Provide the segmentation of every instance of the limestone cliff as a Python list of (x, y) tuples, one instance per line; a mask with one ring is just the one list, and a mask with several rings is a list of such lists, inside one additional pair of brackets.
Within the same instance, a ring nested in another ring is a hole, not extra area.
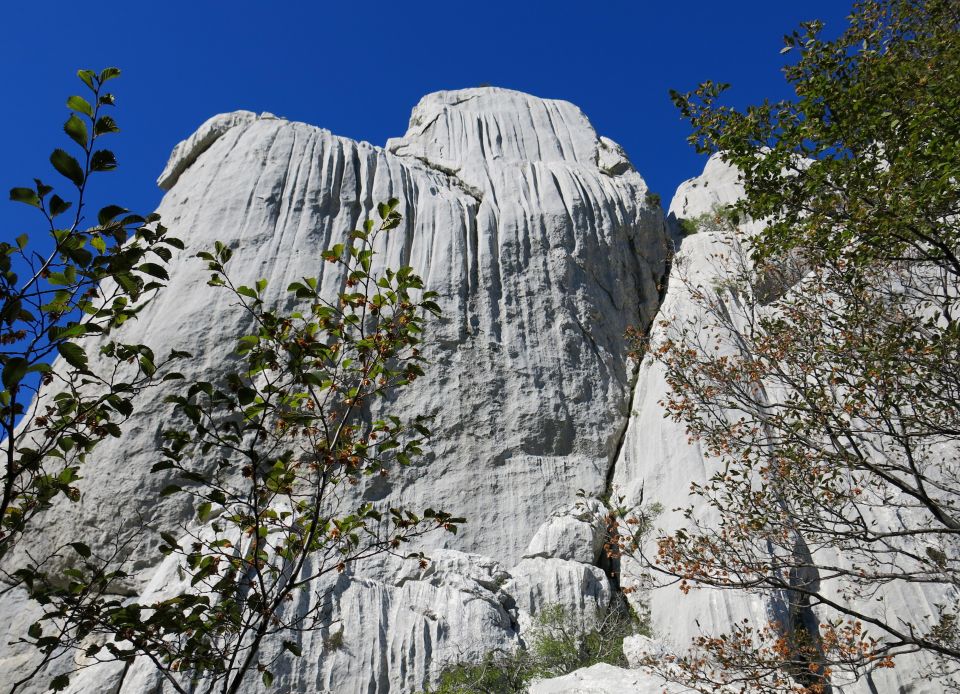
[[(429, 324), (427, 376), (387, 405), (408, 415), (431, 414), (434, 435), (427, 459), (396, 477), (358, 488), (357, 496), (380, 503), (446, 507), (469, 520), (458, 536), (430, 535), (423, 547), (433, 559), (427, 567), (394, 561), (370, 562), (324, 586), (331, 627), (299, 636), (304, 656), (277, 669), (276, 691), (382, 694), (416, 692), (446, 664), (517, 646), (532, 616), (542, 605), (557, 603), (578, 614), (606, 606), (615, 590), (599, 563), (604, 495), (615, 489), (633, 503), (641, 494), (668, 509), (658, 524), (671, 529), (683, 521), (672, 509), (689, 504), (689, 484), (706, 479), (715, 464), (688, 442), (683, 427), (664, 418), (659, 402), (667, 389), (662, 367), (651, 359), (631, 363), (623, 333), (630, 326), (650, 331), (654, 345), (671, 322), (695, 318), (690, 286), (715, 284), (728, 271), (722, 240), (709, 229), (683, 239), (675, 220), (696, 217), (741, 195), (736, 172), (713, 157), (702, 175), (681, 185), (670, 207), (670, 224), (619, 146), (598, 134), (575, 105), (487, 87), (429, 94), (414, 108), (407, 133), (381, 148), (267, 114), (237, 112), (213, 117), (176, 148), (158, 182), (167, 192), (158, 211), (187, 249), (172, 261), (169, 286), (125, 329), (124, 339), (195, 354), (184, 375), (214, 380), (228, 369), (234, 340), (251, 328), (224, 292), (208, 287), (206, 267), (192, 255), (220, 241), (235, 249), (230, 275), (240, 284), (266, 278), (277, 302), (290, 281), (317, 275), (329, 297), (345, 279), (320, 259), (321, 251), (344, 239), (381, 200), (398, 197), (404, 224), (378, 248), (382, 265), (411, 264), (440, 296), (443, 317)], [(191, 522), (194, 511), (175, 497), (157, 498), (170, 479), (150, 471), (169, 410), (162, 397), (180, 386), (142, 396), (122, 438), (104, 442), (83, 472), (81, 501), (56, 505), (23, 544), (39, 554), (80, 529), (91, 544), (107, 545), (118, 531), (141, 536), (126, 591), (149, 599), (177, 587), (176, 563), (156, 552), (155, 531)], [(721, 631), (737, 618), (766, 624), (773, 608), (759, 597), (663, 588), (648, 596), (657, 648), (681, 648), (696, 633)], [(70, 692), (136, 694), (166, 691), (150, 662), (91, 666), (74, 676)], [(644, 673), (602, 665), (534, 685), (535, 692), (660, 692), (662, 685)], [(0, 688), (29, 672), (35, 653), (6, 644), (29, 625), (33, 609), (16, 589), (0, 594)], [(937, 692), (936, 683), (911, 681), (911, 667), (876, 675), (875, 691)], [(917, 588), (883, 595), (892, 609), (910, 609), (938, 599)], [(637, 580), (640, 568), (625, 560), (622, 582)], [(245, 692), (261, 692), (258, 678), (252, 677)], [(576, 507), (578, 490), (585, 490), (586, 507)], [(627, 643), (628, 656), (648, 643)]]
[[(378, 481), (359, 491), (367, 499), (418, 506), (441, 505), (469, 519), (459, 536), (432, 536), (426, 547), (434, 561), (426, 570), (387, 562), (362, 567), (331, 585), (330, 614), (344, 634), (342, 647), (331, 650), (327, 631), (303, 635), (303, 657), (276, 678), (282, 691), (397, 692), (417, 690), (442, 664), (515, 644), (525, 617), (545, 603), (561, 602), (578, 611), (607, 603), (612, 592), (604, 572), (595, 566), (598, 528), (570, 514), (579, 488), (592, 497), (604, 494), (629, 409), (633, 377), (623, 333), (628, 326), (648, 325), (657, 310), (669, 242), (661, 210), (647, 200), (647, 186), (616, 144), (599, 136), (576, 106), (501, 89), (486, 88), (430, 94), (415, 107), (407, 134), (382, 148), (341, 138), (317, 127), (244, 112), (216, 116), (176, 148), (158, 183), (168, 191), (157, 211), (187, 247), (172, 263), (169, 286), (126, 329), (124, 339), (195, 354), (184, 375), (214, 380), (228, 367), (234, 339), (251, 328), (224, 292), (206, 286), (207, 270), (193, 255), (219, 240), (236, 250), (230, 275), (240, 284), (266, 278), (279, 302), (283, 287), (305, 275), (320, 275), (323, 290), (332, 295), (344, 280), (320, 261), (320, 251), (344, 239), (380, 201), (399, 197), (404, 222), (380, 250), (379, 263), (412, 265), (439, 296), (444, 316), (429, 327), (428, 375), (389, 405), (406, 414), (432, 414), (434, 438), (428, 459), (387, 484)], [(81, 502), (59, 505), (40, 521), (44, 529), (23, 541), (37, 553), (80, 528), (93, 544), (109, 543), (119, 521), (121, 532), (140, 533), (139, 517), (151, 528), (173, 528), (192, 519), (193, 511), (175, 498), (157, 499), (169, 479), (150, 472), (169, 408), (156, 390), (136, 402), (137, 413), (120, 439), (105, 441), (83, 471)], [(162, 686), (148, 663), (96, 666), (75, 675), (72, 691), (140, 693)], [(155, 596), (176, 580), (175, 567), (156, 551), (149, 531), (133, 560), (129, 592)], [(28, 668), (30, 654), (3, 646), (1, 681)], [(21, 600), (14, 591), (3, 596), (3, 613), (25, 616)]]

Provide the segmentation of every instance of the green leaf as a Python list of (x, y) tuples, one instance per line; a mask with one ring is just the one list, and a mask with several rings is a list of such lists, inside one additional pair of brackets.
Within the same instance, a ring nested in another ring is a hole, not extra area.
[(88, 143), (88, 134), (87, 127), (84, 121), (76, 116), (75, 114), (71, 114), (64, 126), (65, 133), (79, 145), (86, 150)]
[(145, 355), (140, 357), (140, 367), (147, 376), (153, 376), (157, 371), (157, 365), (148, 357)]
[(89, 102), (82, 97), (74, 95), (69, 97), (67, 100), (67, 107), (88, 116), (92, 118), (94, 113), (93, 109)]
[(118, 216), (128, 211), (127, 209), (117, 205), (108, 205), (102, 208), (101, 208), (98, 214), (98, 222), (100, 226), (107, 226)]
[(283, 643), (283, 647), (297, 657), (302, 657), (302, 650), (300, 646), (290, 641), (285, 640)]
[(238, 403), (242, 406), (246, 406), (253, 402), (256, 396), (256, 391), (248, 387), (240, 387), (237, 392)]
[(82, 371), (86, 370), (88, 365), (88, 361), (86, 353), (79, 345), (69, 342), (64, 342), (57, 346), (59, 354), (72, 366)]
[(131, 416), (133, 412), (133, 404), (128, 399), (115, 395), (114, 396), (110, 396), (109, 401), (115, 410), (124, 416), (127, 417)]
[(21, 202), (36, 207), (40, 207), (40, 200), (37, 194), (33, 189), (22, 187), (17, 187), (10, 190), (9, 197), (11, 201)]
[(156, 277), (163, 280), (168, 280), (169, 277), (164, 267), (158, 264), (150, 262), (140, 264), (137, 268), (140, 272)]
[(94, 133), (98, 136), (110, 133), (119, 132), (119, 128), (113, 118), (105, 115), (98, 118), (94, 127)]
[(121, 72), (120, 68), (112, 67), (108, 67), (100, 72), (99, 79), (101, 83), (103, 83), (109, 80), (120, 76)]
[(89, 558), (91, 555), (91, 551), (88, 545), (81, 542), (74, 542), (69, 544), (81, 557), (85, 558)]
[(172, 484), (167, 486), (160, 492), (159, 497), (165, 497), (181, 491), (183, 491), (181, 487), (177, 485)]
[(162, 540), (170, 546), (174, 548), (179, 548), (179, 544), (176, 538), (169, 533), (165, 532), (161, 532), (160, 535)]
[(203, 502), (198, 506), (197, 511), (197, 517), (200, 522), (206, 522), (210, 515), (212, 507), (212, 504), (209, 502)]
[(93, 91), (95, 91), (94, 78), (95, 80), (95, 75), (94, 71), (81, 69), (82, 70), (78, 70), (77, 75), (85, 85)]
[(72, 206), (72, 202), (65, 201), (57, 195), (55, 194), (50, 198), (49, 205), (49, 210), (52, 217), (56, 217), (64, 212)]
[(151, 250), (155, 255), (165, 262), (169, 262), (172, 256), (172, 252), (167, 248), (163, 246), (154, 246)]
[(90, 167), (92, 171), (108, 171), (117, 168), (117, 161), (114, 154), (108, 150), (96, 150), (91, 157)]
[(273, 684), (274, 679), (274, 675), (268, 670), (264, 670), (262, 674), (262, 680), (264, 684), (269, 687)]
[(77, 160), (60, 148), (54, 150), (50, 157), (50, 162), (59, 173), (69, 179), (79, 188), (83, 185), (84, 179), (84, 172)]
[(53, 187), (46, 185), (38, 178), (34, 178), (35, 183), (38, 196), (42, 199), (50, 192), (53, 190)]
[(29, 363), (26, 359), (19, 357), (11, 357), (4, 366), (2, 374), (2, 382), (5, 389), (12, 391), (28, 372)]

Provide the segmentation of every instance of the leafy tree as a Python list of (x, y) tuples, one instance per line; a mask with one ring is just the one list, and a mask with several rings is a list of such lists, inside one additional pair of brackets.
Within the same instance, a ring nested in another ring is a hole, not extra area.
[[(337, 575), (356, 562), (382, 553), (399, 553), (410, 539), (439, 528), (453, 533), (463, 520), (443, 511), (377, 507), (349, 491), (365, 477), (385, 476), (413, 461), (429, 432), (421, 418), (408, 422), (392, 414), (378, 415), (374, 401), (411, 384), (423, 374), (420, 337), (427, 314), (440, 313), (433, 297), (410, 267), (373, 269), (378, 236), (396, 228), (401, 220), (395, 199), (379, 206), (380, 225), (371, 220), (320, 257), (341, 272), (345, 288), (331, 301), (322, 294), (318, 277), (305, 277), (287, 287), (297, 311), (279, 312), (266, 305), (264, 279), (249, 287), (234, 284), (226, 270), (233, 251), (222, 244), (199, 255), (213, 273), (209, 283), (232, 294), (251, 319), (256, 331), (237, 340), (238, 369), (219, 383), (197, 382), (170, 399), (182, 425), (165, 431), (166, 444), (153, 473), (173, 476), (161, 495), (186, 494), (195, 501), (196, 521), (160, 532), (160, 552), (176, 558), (181, 583), (172, 588), (174, 595), (131, 601), (115, 594), (115, 582), (126, 575), (94, 559), (68, 572), (66, 584), (47, 576), (34, 581), (34, 595), (46, 605), (46, 613), (31, 629), (29, 640), (52, 656), (80, 650), (89, 663), (143, 657), (151, 660), (175, 691), (239, 692), (256, 672), (267, 687), (273, 683), (278, 660), (301, 656), (298, 633), (329, 626), (323, 599)], [(65, 687), (69, 676), (61, 673), (52, 684), (54, 689)]]
[[(741, 172), (745, 195), (735, 208), (742, 219), (765, 220), (762, 232), (728, 234), (726, 277), (711, 287), (687, 285), (698, 314), (686, 324), (670, 324), (652, 354), (665, 365), (669, 384), (666, 408), (722, 464), (719, 471), (692, 492), (716, 514), (708, 523), (690, 509), (686, 528), (661, 538), (649, 563), (688, 589), (703, 586), (760, 593), (780, 612), (769, 625), (736, 624), (727, 634), (706, 635), (662, 671), (704, 692), (727, 686), (739, 691), (824, 692), (918, 653), (931, 665), (929, 674), (948, 676), (960, 665), (957, 590), (960, 580), (960, 349), (958, 245), (960, 234), (960, 6), (953, 0), (877, 0), (856, 3), (847, 30), (836, 40), (823, 40), (817, 21), (786, 37), (786, 49), (800, 55), (785, 71), (797, 98), (738, 110), (719, 104), (724, 85), (704, 83), (696, 92), (673, 97), (694, 128), (692, 141), (703, 152), (718, 152)], [(910, 587), (940, 598), (933, 611), (893, 607), (886, 598)], [(642, 547), (628, 536), (628, 549)]]
[[(134, 317), (167, 278), (164, 266), (181, 242), (169, 236), (155, 214), (144, 218), (112, 203), (99, 210), (94, 226), (87, 226), (86, 203), (94, 174), (111, 171), (118, 166), (113, 152), (99, 147), (101, 139), (120, 130), (113, 117), (105, 113), (114, 106), (115, 96), (105, 90), (106, 83), (120, 75), (118, 68), (108, 68), (98, 73), (80, 69), (78, 76), (88, 92), (86, 97), (75, 95), (66, 100), (71, 113), (63, 130), (80, 151), (80, 160), (58, 147), (49, 157), (54, 169), (69, 182), (72, 195), (36, 179), (33, 187), (12, 188), (9, 199), (37, 208), (47, 227), (49, 243), (32, 243), (28, 234), (18, 235), (14, 242), (0, 242), (0, 368), (3, 372), (0, 399), (3, 469), (0, 505), (0, 559), (11, 550), (34, 516), (61, 494), (76, 501), (80, 466), (100, 440), (120, 434), (122, 424), (133, 413), (132, 397), (161, 378), (162, 364), (146, 345), (108, 342), (92, 365), (82, 340), (89, 335), (104, 336)], [(84, 544), (75, 542), (75, 550), (85, 555), (88, 551)], [(55, 366), (50, 363), (57, 356), (63, 358)]]

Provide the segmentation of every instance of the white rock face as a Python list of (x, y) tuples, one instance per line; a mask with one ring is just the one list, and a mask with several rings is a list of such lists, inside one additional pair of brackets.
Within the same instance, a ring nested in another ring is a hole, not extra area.
[(8, 645), (24, 637), (30, 625), (43, 614), (39, 606), (29, 598), (25, 590), (19, 587), (15, 587), (0, 594), (0, 614), (4, 615), (0, 623), (0, 686), (7, 690), (16, 682), (27, 677), (35, 665), (35, 650), (12, 647)]
[[(490, 558), (448, 550), (436, 550), (428, 567), (421, 569), (415, 561), (404, 565), (392, 582), (342, 574), (323, 587), (332, 591), (327, 600), (329, 627), (292, 636), (306, 656), (295, 661), (295, 668), (278, 668), (274, 689), (264, 689), (254, 677), (244, 691), (283, 692), (417, 691), (446, 664), (467, 660), (480, 660), (484, 654), (497, 648), (513, 648), (518, 645), (517, 624), (504, 605), (512, 602), (500, 587), (510, 576)], [(139, 658), (122, 674), (118, 668), (91, 668), (74, 675), (69, 694), (96, 694), (109, 676), (123, 678), (119, 692), (137, 693), (164, 689), (153, 663)], [(174, 562), (164, 562), (145, 592), (144, 600), (161, 599), (179, 587)], [(313, 597), (305, 593), (290, 609), (307, 609)], [(270, 658), (277, 653), (265, 648), (264, 657)]]
[(669, 217), (680, 219), (696, 217), (711, 211), (715, 205), (729, 205), (743, 197), (744, 189), (739, 180), (739, 173), (735, 168), (725, 163), (719, 155), (713, 155), (708, 160), (701, 175), (681, 183), (672, 199), (667, 213)]
[(197, 131), (186, 140), (179, 143), (172, 152), (167, 165), (157, 180), (157, 185), (165, 191), (170, 189), (177, 181), (182, 173), (207, 149), (222, 135), (234, 127), (245, 125), (250, 123), (257, 119), (256, 113), (246, 111), (237, 111), (226, 114), (220, 114), (209, 119), (199, 127)]
[(622, 650), (627, 662), (631, 668), (637, 668), (641, 666), (644, 658), (648, 655), (658, 653), (661, 646), (652, 638), (642, 635), (627, 636), (623, 641)]
[(585, 625), (598, 616), (598, 612), (609, 606), (613, 593), (609, 581), (601, 568), (574, 561), (536, 558), (523, 560), (510, 571), (511, 579), (503, 588), (511, 596), (520, 612), (518, 619), (521, 630), (527, 629), (532, 624), (532, 619), (542, 608), (554, 605), (563, 605), (575, 620)]
[(620, 668), (603, 662), (589, 667), (581, 669), (567, 675), (533, 682), (528, 690), (529, 694), (677, 694), (688, 690), (663, 682), (657, 678), (640, 670)]
[[(433, 535), (425, 546), (436, 562), (422, 574), (387, 564), (359, 568), (336, 585), (329, 608), (355, 636), (349, 648), (326, 649), (322, 632), (303, 644), (313, 657), (295, 660), (277, 681), (292, 690), (380, 693), (414, 691), (444, 663), (517, 643), (519, 616), (553, 600), (598, 605), (611, 594), (602, 571), (588, 565), (596, 556), (596, 536), (585, 522), (551, 514), (571, 507), (579, 488), (596, 497), (604, 492), (620, 433), (626, 425), (632, 381), (623, 334), (628, 326), (647, 325), (658, 307), (658, 284), (664, 275), (667, 237), (661, 211), (646, 201), (647, 187), (616, 144), (599, 136), (576, 106), (500, 89), (473, 89), (427, 95), (414, 110), (408, 133), (383, 148), (334, 136), (324, 129), (244, 112), (216, 116), (176, 148), (158, 183), (169, 191), (157, 211), (188, 248), (172, 262), (170, 286), (125, 328), (122, 340), (149, 343), (159, 355), (178, 348), (197, 357), (181, 369), (188, 379), (216, 380), (228, 367), (235, 338), (251, 329), (225, 292), (207, 286), (205, 265), (191, 256), (220, 240), (235, 250), (229, 273), (238, 284), (268, 279), (272, 300), (280, 301), (289, 282), (316, 275), (331, 296), (344, 280), (320, 260), (320, 251), (344, 239), (380, 201), (397, 196), (405, 222), (380, 247), (379, 263), (412, 265), (439, 295), (444, 317), (429, 326), (429, 373), (389, 405), (398, 413), (433, 415), (433, 447), (427, 459), (387, 483), (377, 481), (358, 491), (366, 499), (415, 507), (441, 506), (469, 519), (459, 536)], [(83, 473), (81, 502), (59, 505), (36, 524), (44, 530), (24, 540), (36, 554), (79, 532), (95, 548), (107, 545), (116, 531), (141, 538), (128, 589), (141, 593), (172, 578), (156, 550), (156, 529), (175, 528), (194, 514), (178, 496), (157, 499), (169, 478), (149, 473), (170, 409), (162, 400), (177, 384), (141, 397), (121, 439), (105, 441)], [(142, 662), (126, 669), (90, 668), (75, 682), (78, 691), (130, 694), (154, 690), (155, 674)], [(0, 645), (0, 665), (26, 657), (19, 650)], [(0, 596), (0, 612), (22, 611), (18, 602)], [(0, 687), (8, 684), (10, 668), (0, 667)], [(511, 580), (518, 598), (501, 590)], [(576, 539), (561, 536), (575, 527)]]
[[(691, 483), (703, 483), (713, 471), (712, 461), (706, 459), (698, 444), (688, 444), (684, 425), (665, 418), (660, 402), (668, 389), (662, 365), (647, 356), (640, 364), (630, 418), (613, 478), (614, 493), (624, 494), (628, 504), (638, 502), (642, 495), (647, 503), (657, 502), (665, 509), (656, 526), (669, 530), (684, 525), (682, 515), (672, 511), (691, 504), (690, 489)], [(693, 591), (685, 596), (676, 588), (662, 588), (649, 596), (653, 632), (685, 645), (698, 633), (724, 629), (735, 620), (747, 619), (767, 623), (764, 606), (752, 598), (719, 591)], [(725, 246), (714, 232), (700, 232), (683, 239), (673, 261), (669, 286), (650, 337), (653, 348), (663, 340), (671, 324), (693, 320), (699, 312), (690, 297), (689, 287), (708, 286), (727, 271), (724, 265)], [(710, 211), (717, 204), (730, 204), (740, 197), (742, 189), (736, 182), (737, 172), (715, 156), (709, 160), (702, 175), (681, 184), (671, 203), (668, 214), (672, 220), (697, 217)], [(637, 565), (625, 558), (622, 569), (624, 585), (640, 584)]]
[(522, 558), (553, 558), (570, 560), (587, 564), (595, 564), (598, 560), (605, 538), (606, 529), (603, 520), (606, 510), (602, 503), (594, 499), (588, 499), (581, 506), (557, 510), (541, 526), (531, 540)]
[[(198, 359), (182, 369), (188, 378), (214, 380), (228, 368), (233, 340), (251, 329), (223, 292), (207, 287), (205, 266), (191, 256), (221, 240), (236, 250), (230, 273), (240, 284), (266, 277), (277, 302), (290, 280), (319, 275), (324, 291), (333, 294), (344, 280), (318, 259), (320, 251), (342, 240), (380, 200), (399, 197), (405, 223), (382, 245), (379, 263), (412, 265), (441, 297), (444, 317), (430, 326), (429, 375), (389, 405), (399, 413), (433, 415), (434, 447), (423, 464), (408, 469), (389, 485), (379, 482), (358, 490), (365, 499), (446, 508), (469, 519), (459, 536), (434, 535), (425, 544), (431, 564), (372, 562), (336, 579), (324, 604), (333, 626), (301, 636), (304, 657), (276, 669), (275, 691), (379, 694), (416, 692), (448, 663), (478, 660), (491, 650), (516, 648), (539, 610), (556, 603), (584, 619), (609, 605), (614, 589), (597, 563), (604, 535), (603, 504), (588, 498), (584, 508), (575, 507), (578, 488), (597, 498), (612, 489), (634, 503), (642, 496), (667, 508), (657, 525), (670, 530), (683, 522), (671, 509), (688, 505), (690, 483), (705, 481), (714, 465), (658, 405), (667, 390), (662, 367), (646, 358), (634, 375), (622, 334), (627, 326), (648, 326), (656, 313), (669, 321), (689, 321), (696, 310), (682, 281), (710, 285), (726, 273), (724, 245), (709, 231), (683, 238), (663, 305), (658, 305), (668, 237), (661, 213), (647, 202), (647, 187), (617, 144), (597, 134), (577, 107), (496, 88), (430, 94), (415, 107), (407, 134), (381, 148), (340, 138), (322, 129), (247, 112), (215, 116), (175, 149), (158, 183), (169, 191), (158, 211), (188, 248), (172, 265), (170, 286), (127, 328), (123, 339), (194, 353)], [(35, 555), (79, 534), (94, 547), (108, 545), (117, 531), (140, 539), (128, 589), (149, 598), (177, 590), (176, 566), (156, 553), (155, 532), (190, 520), (194, 512), (176, 497), (157, 498), (170, 479), (150, 471), (169, 409), (161, 397), (177, 385), (142, 397), (122, 439), (105, 441), (83, 471), (81, 502), (59, 505), (38, 522), (43, 531), (26, 539)], [(648, 597), (655, 640), (634, 636), (623, 643), (628, 662), (636, 666), (646, 654), (683, 650), (694, 635), (726, 631), (735, 619), (767, 624), (772, 607), (759, 598), (723, 592), (661, 588)], [(640, 670), (599, 665), (530, 685), (533, 694), (586, 693), (648, 694), (681, 691)], [(681, 185), (670, 207), (671, 220), (697, 217), (742, 195), (735, 171), (712, 157), (701, 176)], [(0, 690), (29, 673), (36, 653), (8, 644), (24, 632), (36, 609), (18, 589), (1, 594)], [(166, 692), (150, 662), (86, 668), (73, 678), (70, 694)], [(938, 682), (915, 681), (908, 663), (841, 692), (939, 692)], [(882, 595), (890, 610), (927, 610), (940, 596), (901, 586)], [(637, 565), (623, 561), (622, 585), (643, 580)], [(59, 663), (25, 692), (36, 692), (70, 661)], [(244, 692), (264, 691), (254, 676)], [(664, 328), (654, 326), (651, 341), (663, 340)]]

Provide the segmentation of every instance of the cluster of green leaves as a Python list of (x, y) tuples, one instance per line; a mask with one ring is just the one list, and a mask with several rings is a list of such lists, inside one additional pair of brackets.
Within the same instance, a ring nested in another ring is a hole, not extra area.
[(740, 215), (735, 206), (715, 203), (709, 212), (690, 218), (681, 218), (677, 220), (681, 234), (686, 237), (702, 231), (732, 231), (739, 225), (741, 220)]
[[(34, 207), (44, 217), (50, 244), (32, 243), (27, 233), (17, 236), (14, 242), (0, 241), (0, 429), (2, 433), (3, 476), (0, 503), (0, 558), (8, 552), (27, 527), (29, 520), (61, 494), (76, 501), (80, 465), (101, 439), (120, 435), (122, 423), (133, 413), (132, 396), (160, 379), (163, 366), (146, 345), (110, 342), (102, 339), (137, 314), (168, 278), (164, 266), (181, 243), (169, 235), (156, 216), (142, 217), (112, 203), (99, 210), (93, 226), (85, 226), (85, 201), (93, 175), (114, 170), (118, 164), (112, 151), (99, 147), (101, 139), (118, 131), (116, 121), (104, 112), (114, 106), (115, 98), (104, 86), (121, 73), (114, 67), (96, 73), (83, 69), (77, 74), (89, 94), (70, 96), (66, 103), (71, 112), (63, 129), (82, 154), (79, 160), (63, 149), (55, 149), (49, 159), (55, 170), (69, 182), (72, 196), (36, 178), (33, 187), (12, 188), (10, 199)], [(100, 337), (99, 356), (94, 369), (86, 351), (84, 338)], [(30, 419), (25, 419), (27, 403), (34, 402)], [(56, 356), (63, 358), (55, 367), (51, 363)]]
[(559, 604), (545, 606), (538, 614), (527, 638), (528, 646), (509, 652), (494, 652), (486, 654), (480, 663), (460, 663), (446, 668), (441, 674), (435, 687), (425, 690), (430, 694), (519, 694), (526, 691), (533, 679), (557, 677), (599, 663), (606, 663), (623, 667), (627, 665), (623, 652), (623, 640), (628, 636), (639, 634), (649, 635), (649, 625), (634, 615), (625, 602), (613, 606), (597, 616), (592, 623), (584, 624)]
[[(325, 626), (320, 612), (329, 580), (355, 562), (382, 553), (399, 553), (412, 538), (437, 529), (454, 532), (463, 520), (443, 511), (380, 507), (349, 491), (368, 477), (386, 477), (418, 456), (429, 431), (421, 418), (408, 422), (394, 415), (375, 417), (374, 401), (422, 377), (421, 335), (426, 316), (440, 313), (433, 292), (424, 291), (422, 279), (409, 267), (373, 269), (377, 238), (400, 225), (397, 199), (379, 205), (380, 224), (368, 220), (343, 243), (321, 254), (343, 287), (331, 301), (322, 290), (322, 277), (305, 277), (286, 288), (299, 310), (281, 313), (268, 307), (266, 281), (236, 286), (226, 270), (233, 251), (221, 243), (199, 255), (213, 273), (208, 283), (231, 293), (257, 330), (237, 340), (238, 369), (218, 383), (198, 382), (170, 399), (183, 426), (166, 430), (163, 458), (152, 471), (172, 478), (160, 496), (183, 495), (196, 507), (196, 522), (160, 533), (162, 554), (178, 556), (182, 588), (175, 597), (147, 604), (106, 600), (99, 584), (101, 570), (78, 574), (76, 586), (57, 593), (46, 618), (74, 629), (70, 641), (77, 644), (92, 633), (108, 640), (85, 655), (127, 659), (137, 655), (149, 657), (179, 692), (202, 680), (207, 691), (236, 692), (249, 685), (248, 674), (257, 671), (265, 685), (273, 683), (276, 659), (301, 656), (297, 633)], [(276, 639), (283, 643), (278, 655), (263, 659), (261, 644)], [(293, 607), (294, 595), (304, 591), (314, 594), (310, 608)]]
[(750, 218), (766, 220), (768, 226), (756, 241), (755, 254), (768, 257), (796, 247), (818, 248), (849, 260), (895, 259), (908, 255), (943, 262), (958, 272), (957, 182), (960, 178), (960, 143), (957, 138), (960, 88), (955, 77), (960, 71), (959, 8), (954, 0), (863, 0), (855, 3), (848, 28), (833, 42), (821, 38), (822, 21), (809, 22), (785, 38), (785, 51), (799, 54), (798, 60), (783, 70), (797, 98), (764, 103), (741, 110), (720, 104), (720, 97), (729, 85), (705, 82), (694, 93), (671, 93), (675, 103), (694, 127), (690, 140), (701, 153), (719, 152), (741, 172), (745, 195), (736, 207)]
[[(122, 542), (116, 532), (113, 546), (105, 552), (94, 553), (87, 544), (79, 541), (68, 541), (57, 547), (42, 561), (10, 573), (10, 577), (18, 581), (43, 611), (42, 617), (30, 625), (26, 633), (18, 635), (17, 642), (35, 647), (42, 654), (30, 671), (12, 685), (11, 694), (24, 686), (35, 684), (49, 666), (53, 666), (47, 689), (55, 691), (66, 689), (70, 683), (70, 672), (58, 671), (57, 662), (63, 655), (74, 654), (88, 665), (107, 660), (131, 661), (138, 653), (135, 642), (88, 640), (91, 635), (100, 631), (100, 625), (112, 620), (126, 620), (127, 609), (138, 610), (137, 605), (128, 606), (129, 598), (119, 587), (130, 575), (119, 567), (131, 552), (132, 538)], [(67, 567), (54, 571), (45, 570), (45, 564), (58, 563)]]

